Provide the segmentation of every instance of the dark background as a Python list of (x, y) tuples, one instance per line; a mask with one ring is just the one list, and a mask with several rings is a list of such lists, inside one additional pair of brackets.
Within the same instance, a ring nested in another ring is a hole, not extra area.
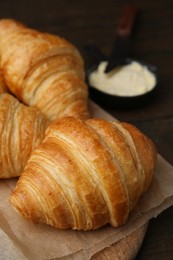
[[(173, 0), (166, 0), (150, 1), (140, 0), (136, 2), (139, 12), (133, 36), (132, 56), (154, 65), (158, 67), (159, 79), (158, 90), (152, 102), (140, 108), (133, 110), (110, 109), (107, 105), (102, 107), (120, 120), (130, 122), (138, 127), (146, 134), (152, 138), (156, 145), (160, 154), (173, 165)], [(56, 0), (43, 1), (37, 0), (33, 1), (29, 0), (0, 0), (0, 18), (14, 18), (24, 23), (30, 27), (43, 31), (56, 34), (65, 38), (78, 47), (84, 59), (86, 68), (90, 65), (91, 60), (86, 53), (85, 46), (92, 43), (97, 44), (105, 55), (109, 55), (115, 39), (116, 30), (122, 10), (122, 5), (126, 1), (110, 0), (89, 0), (85, 1), (73, 0)], [(173, 259), (173, 206), (160, 215), (155, 219), (151, 220), (145, 239), (136, 259), (158, 259), (169, 260)]]

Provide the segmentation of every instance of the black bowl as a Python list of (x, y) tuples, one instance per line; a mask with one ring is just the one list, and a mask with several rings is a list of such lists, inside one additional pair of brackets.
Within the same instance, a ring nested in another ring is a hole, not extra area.
[[(142, 62), (139, 62), (143, 65), (147, 66), (148, 69), (155, 75), (156, 79), (156, 83), (154, 87), (149, 91), (143, 94), (135, 96), (122, 96), (109, 94), (97, 89), (90, 85), (89, 78), (90, 73), (96, 69), (98, 65), (95, 65), (88, 70), (86, 74), (86, 80), (89, 87), (89, 94), (91, 99), (100, 105), (103, 105), (111, 108), (124, 110), (131, 109), (139, 108), (152, 102), (156, 94), (158, 83), (158, 72), (156, 67), (152, 65), (149, 65)], [(132, 61), (128, 59), (128, 63)]]

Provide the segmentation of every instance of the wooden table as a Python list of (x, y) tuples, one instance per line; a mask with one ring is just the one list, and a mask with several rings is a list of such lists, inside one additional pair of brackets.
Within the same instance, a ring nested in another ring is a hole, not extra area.
[[(136, 3), (139, 9), (139, 14), (137, 24), (133, 38), (133, 56), (144, 61), (158, 66), (160, 80), (157, 94), (153, 102), (139, 109), (131, 111), (123, 111), (115, 109), (111, 109), (105, 106), (104, 109), (120, 120), (131, 122), (153, 139), (157, 146), (159, 153), (173, 165), (173, 0), (164, 0), (152, 1), (138, 0)], [(63, 36), (77, 46), (81, 52), (86, 62), (86, 67), (91, 62), (84, 50), (84, 45), (93, 43), (99, 46), (106, 55), (110, 53), (115, 37), (115, 32), (121, 13), (121, 6), (124, 1), (116, 0), (90, 0), (82, 1), (76, 0), (72, 1), (64, 0), (50, 0), (48, 1), (34, 0), (2, 0), (0, 3), (0, 18), (15, 18), (34, 28)], [(169, 260), (173, 259), (173, 206), (165, 211), (155, 219), (151, 220), (142, 246), (137, 256), (137, 259), (154, 259)]]

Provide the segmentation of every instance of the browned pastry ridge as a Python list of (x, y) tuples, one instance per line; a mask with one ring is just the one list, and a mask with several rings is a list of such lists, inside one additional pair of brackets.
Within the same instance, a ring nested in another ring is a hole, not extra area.
[(91, 119), (83, 121), (75, 118), (63, 118), (50, 124), (46, 131), (46, 135), (44, 141), (33, 151), (24, 171), (19, 179), (16, 187), (12, 193), (10, 198), (10, 202), (13, 208), (17, 210), (23, 217), (35, 223), (45, 223), (61, 229), (65, 229), (69, 228), (81, 230), (85, 230), (96, 229), (108, 223), (115, 227), (123, 224), (127, 221), (129, 214), (135, 207), (142, 193), (148, 189), (152, 178), (156, 160), (156, 150), (153, 142), (132, 125), (126, 123), (110, 122), (100, 119)]
[(5, 93), (0, 95), (0, 178), (9, 178), (19, 176), (21, 172), (24, 168), (32, 150), (40, 144), (44, 137), (45, 130), (47, 121), (41, 113), (37, 108), (29, 107), (22, 104), (15, 98), (9, 94)]
[(0, 70), (0, 94), (5, 93), (9, 92), (8, 91), (8, 89), (4, 81), (4, 80), (1, 69)]
[(12, 19), (0, 19), (0, 66), (3, 72), (3, 76), (6, 84), (12, 93), (20, 100), (24, 103), (30, 106), (36, 106), (50, 121), (65, 116), (72, 116), (82, 118), (89, 118), (88, 105), (88, 88), (84, 81), (84, 67), (83, 60), (78, 50), (70, 43), (64, 39), (54, 35), (37, 31), (26, 27), (26, 26)]

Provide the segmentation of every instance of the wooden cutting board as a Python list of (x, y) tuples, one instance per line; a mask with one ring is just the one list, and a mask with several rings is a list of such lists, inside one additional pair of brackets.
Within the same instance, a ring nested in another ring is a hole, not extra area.
[(142, 244), (145, 234), (147, 230), (148, 224), (146, 224), (134, 232), (129, 235), (125, 238), (99, 252), (92, 257), (91, 260), (130, 260), (135, 258)]

